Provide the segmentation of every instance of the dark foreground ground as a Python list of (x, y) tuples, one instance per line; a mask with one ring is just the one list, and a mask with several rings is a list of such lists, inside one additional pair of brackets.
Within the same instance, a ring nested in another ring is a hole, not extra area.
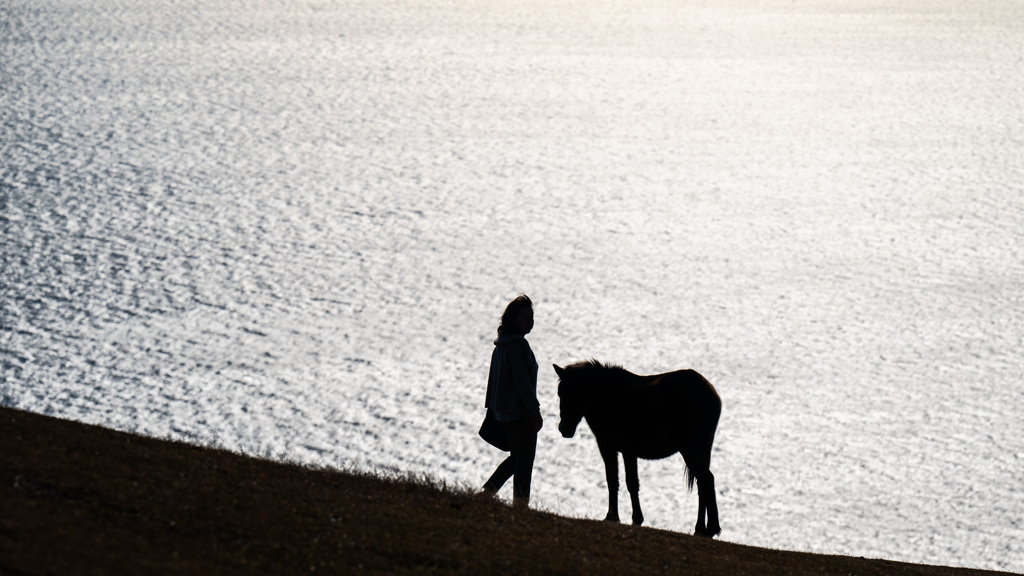
[(303, 468), (184, 444), (147, 438), (0, 407), (0, 575), (151, 574), (215, 575), (219, 574), (404, 573), (471, 574), (651, 574), (754, 575), (777, 574), (981, 575), (981, 571), (771, 550), (701, 539), (666, 531), (514, 510), (499, 502), (433, 484)]

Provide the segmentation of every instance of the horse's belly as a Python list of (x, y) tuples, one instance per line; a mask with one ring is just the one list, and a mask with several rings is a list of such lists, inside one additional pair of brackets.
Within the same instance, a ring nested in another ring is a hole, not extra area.
[(660, 447), (656, 449), (652, 449), (649, 447), (639, 449), (634, 454), (639, 458), (647, 460), (654, 460), (663, 459), (678, 453), (678, 448)]
[(650, 460), (654, 460), (666, 458), (679, 452), (680, 448), (678, 444), (667, 439), (662, 440), (652, 435), (633, 437), (624, 438), (620, 446), (620, 452), (633, 454), (639, 458)]

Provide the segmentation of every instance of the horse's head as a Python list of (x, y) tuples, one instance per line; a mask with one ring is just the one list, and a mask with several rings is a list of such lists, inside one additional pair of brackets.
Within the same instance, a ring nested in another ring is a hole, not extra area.
[(558, 428), (563, 437), (570, 438), (574, 436), (577, 427), (583, 417), (583, 399), (579, 389), (581, 383), (569, 368), (563, 368), (553, 365), (559, 378), (558, 393), (560, 400), (560, 420)]

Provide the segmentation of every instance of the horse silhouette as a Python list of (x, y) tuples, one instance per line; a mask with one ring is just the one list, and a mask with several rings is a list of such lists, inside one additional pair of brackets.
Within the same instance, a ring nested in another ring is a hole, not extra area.
[(564, 438), (572, 438), (581, 420), (585, 418), (596, 439), (604, 462), (609, 493), (608, 521), (618, 521), (618, 453), (622, 453), (625, 467), (627, 488), (631, 497), (633, 525), (641, 525), (644, 520), (639, 501), (639, 483), (637, 471), (637, 458), (652, 460), (666, 458), (678, 452), (684, 458), (688, 488), (692, 490), (695, 480), (698, 486), (699, 506), (695, 535), (713, 537), (721, 533), (713, 476), (709, 468), (712, 446), (721, 411), (721, 400), (715, 388), (695, 370), (684, 370), (640, 377), (620, 367), (591, 360), (554, 368), (559, 377), (560, 418), (559, 429)]

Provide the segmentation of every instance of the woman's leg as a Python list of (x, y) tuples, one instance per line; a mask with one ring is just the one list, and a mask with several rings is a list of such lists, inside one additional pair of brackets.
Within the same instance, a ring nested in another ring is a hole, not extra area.
[(525, 420), (502, 423), (510, 440), (512, 458), (514, 458), (514, 480), (513, 501), (514, 505), (528, 507), (530, 499), (532, 475), (532, 470), (536, 453), (537, 433), (533, 428), (533, 424)]
[(509, 478), (513, 476), (515, 469), (515, 458), (514, 454), (510, 454), (506, 459), (502, 461), (484, 485), (483, 490), (490, 493), (497, 493)]

